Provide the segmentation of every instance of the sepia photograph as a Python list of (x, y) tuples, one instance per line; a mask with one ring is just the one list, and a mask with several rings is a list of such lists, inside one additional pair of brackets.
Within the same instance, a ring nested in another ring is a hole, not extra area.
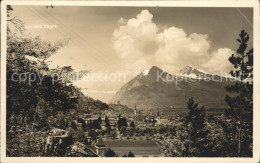
[(255, 7), (251, 5), (238, 7), (226, 6), (196, 6), (162, 5), (158, 2), (153, 5), (128, 5), (109, 5), (88, 5), (73, 3), (58, 3), (24, 4), (6, 3), (2, 10), (5, 14), (4, 20), (5, 26), (1, 32), (5, 33), (5, 52), (1, 58), (2, 66), (1, 89), (2, 95), (1, 142), (5, 158), (30, 157), (96, 157), (157, 157), (186, 158), (190, 157), (209, 158), (253, 158), (254, 154), (255, 139), (254, 135), (255, 129), (253, 118), (258, 95), (254, 94), (255, 88), (256, 68), (255, 39), (260, 36), (255, 34)]

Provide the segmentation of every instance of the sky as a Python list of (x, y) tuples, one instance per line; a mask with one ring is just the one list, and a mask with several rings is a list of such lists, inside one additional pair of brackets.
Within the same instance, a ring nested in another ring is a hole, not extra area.
[(39, 35), (44, 39), (54, 42), (60, 40), (69, 40), (69, 43), (49, 59), (51, 67), (71, 65), (76, 71), (85, 70), (89, 70), (91, 75), (87, 76), (84, 79), (73, 83), (81, 88), (85, 94), (97, 99), (108, 102), (121, 87), (123, 85), (143, 70), (156, 66), (170, 73), (177, 73), (188, 64), (210, 73), (217, 73), (221, 71), (228, 73), (232, 67), (228, 60), (229, 56), (236, 51), (238, 44), (235, 39), (243, 28), (249, 33), (250, 37), (249, 48), (252, 48), (252, 38), (253, 10), (249, 8), (216, 8), (210, 7), (206, 8), (178, 7), (102, 7), (53, 6), (54, 8), (42, 6), (13, 6), (14, 11), (11, 15), (19, 17), (24, 22), (26, 29), (26, 34), (34, 36)]

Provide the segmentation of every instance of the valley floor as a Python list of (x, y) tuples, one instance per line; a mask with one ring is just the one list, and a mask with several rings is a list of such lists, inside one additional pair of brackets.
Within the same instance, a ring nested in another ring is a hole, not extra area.
[(162, 156), (161, 152), (160, 151), (160, 147), (158, 146), (156, 141), (150, 140), (106, 140), (104, 141), (106, 145), (106, 146), (110, 148), (115, 151), (118, 155), (122, 155), (126, 154), (130, 151), (135, 154), (136, 157), (155, 157)]

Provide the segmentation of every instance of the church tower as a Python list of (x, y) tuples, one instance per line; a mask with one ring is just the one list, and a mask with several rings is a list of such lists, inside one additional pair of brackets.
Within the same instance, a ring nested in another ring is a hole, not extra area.
[(155, 124), (159, 125), (161, 123), (160, 118), (160, 110), (158, 109), (156, 121), (158, 122)]
[(136, 105), (135, 103), (134, 115), (133, 119), (134, 117), (134, 123), (136, 123), (137, 115), (137, 110)]

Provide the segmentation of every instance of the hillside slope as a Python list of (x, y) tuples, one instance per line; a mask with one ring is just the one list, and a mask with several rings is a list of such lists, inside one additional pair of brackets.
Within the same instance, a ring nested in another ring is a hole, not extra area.
[(135, 104), (141, 109), (145, 109), (166, 108), (170, 107), (179, 108), (185, 108), (188, 98), (193, 97), (195, 98), (196, 102), (209, 108), (225, 107), (224, 99), (226, 94), (225, 87), (231, 82), (225, 80), (229, 79), (223, 77), (222, 81), (217, 82), (210, 80), (210, 81), (205, 79), (208, 78), (215, 77), (215, 79), (221, 79), (221, 76), (212, 75), (203, 71), (190, 66), (185, 67), (184, 69), (180, 71), (180, 74), (176, 75), (170, 74), (155, 66), (150, 69), (148, 75), (142, 72), (133, 79), (124, 85), (116, 94), (112, 99), (110, 103), (116, 103), (120, 100), (120, 103), (129, 107), (133, 107)]

